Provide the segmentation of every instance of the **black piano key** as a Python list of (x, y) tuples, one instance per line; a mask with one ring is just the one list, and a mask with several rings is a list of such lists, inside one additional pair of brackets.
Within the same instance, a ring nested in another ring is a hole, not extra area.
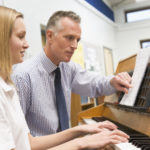
[(148, 136), (142, 136), (144, 137), (139, 136), (135, 136), (131, 137), (130, 135), (129, 141), (131, 144), (133, 140), (139, 140), (140, 139), (145, 140), (150, 139)]
[(138, 139), (140, 140), (133, 140), (132, 143), (133, 144), (138, 147), (142, 147), (142, 145), (150, 145), (150, 139), (148, 140), (142, 140)]
[(93, 117), (92, 119), (98, 122), (106, 121), (107, 119), (103, 117)]
[(145, 148), (146, 146), (150, 146), (150, 144), (146, 143), (148, 144), (144, 143), (139, 143), (134, 146), (137, 146), (139, 148), (143, 148), (141, 147)]
[(150, 145), (143, 145), (139, 148), (141, 148), (141, 150), (150, 150)]
[(142, 148), (142, 150), (150, 150), (150, 146), (144, 146), (146, 147)]
[(150, 150), (150, 145), (142, 145), (141, 148), (143, 150)]

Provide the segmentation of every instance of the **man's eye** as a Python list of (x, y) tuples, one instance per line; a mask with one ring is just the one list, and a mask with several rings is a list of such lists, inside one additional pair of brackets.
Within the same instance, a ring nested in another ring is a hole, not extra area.
[(75, 38), (72, 36), (68, 36), (67, 39), (69, 40), (73, 40)]
[(79, 40), (81, 39), (77, 39), (77, 42), (81, 41)]

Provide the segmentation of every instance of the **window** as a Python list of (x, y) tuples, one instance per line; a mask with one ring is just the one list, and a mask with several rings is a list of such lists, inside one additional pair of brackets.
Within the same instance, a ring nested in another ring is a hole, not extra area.
[(150, 47), (150, 39), (146, 39), (148, 40), (141, 40), (140, 42), (141, 48), (145, 48)]
[(145, 8), (133, 10), (127, 11), (125, 12), (126, 22), (132, 22), (148, 19), (150, 19), (150, 6), (149, 8)]

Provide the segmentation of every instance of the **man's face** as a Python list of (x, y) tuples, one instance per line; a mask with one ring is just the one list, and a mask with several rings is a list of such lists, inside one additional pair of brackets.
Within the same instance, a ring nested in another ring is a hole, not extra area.
[(77, 47), (79, 40), (80, 40), (81, 32), (80, 24), (66, 17), (64, 18), (62, 18), (59, 23), (61, 23), (57, 26), (59, 26), (56, 32), (54, 33), (53, 31), (53, 34), (51, 38), (49, 54), (50, 58), (54, 64), (58, 65), (61, 62), (69, 62), (74, 52)]

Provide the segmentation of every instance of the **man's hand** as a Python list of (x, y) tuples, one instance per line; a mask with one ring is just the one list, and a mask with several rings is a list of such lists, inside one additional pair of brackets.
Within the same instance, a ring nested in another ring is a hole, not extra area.
[(123, 73), (120, 73), (115, 76), (110, 80), (110, 84), (115, 88), (117, 89), (115, 90), (121, 91), (127, 93), (128, 93), (128, 89), (132, 87), (131, 84), (131, 79), (130, 75), (126, 72), (121, 72)]

